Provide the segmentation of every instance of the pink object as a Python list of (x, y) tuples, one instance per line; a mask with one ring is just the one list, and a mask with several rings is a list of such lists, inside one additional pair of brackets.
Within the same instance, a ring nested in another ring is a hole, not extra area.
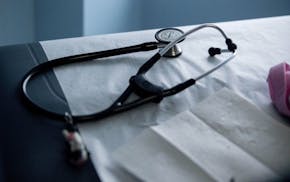
[(267, 79), (269, 87), (270, 95), (273, 103), (279, 112), (285, 115), (290, 116), (289, 102), (290, 86), (290, 65), (284, 62), (277, 65), (271, 68)]

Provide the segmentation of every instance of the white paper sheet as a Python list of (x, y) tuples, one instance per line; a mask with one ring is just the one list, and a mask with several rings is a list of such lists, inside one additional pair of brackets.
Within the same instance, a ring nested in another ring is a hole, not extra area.
[(255, 106), (250, 104), (246, 101), (227, 89), (223, 89), (216, 94), (209, 97), (200, 103), (193, 111), (194, 113), (206, 123), (231, 141), (239, 146), (250, 154), (281, 175), (287, 174), (290, 167), (290, 128), (271, 118)]
[(215, 180), (209, 175), (199, 166), (192, 161), (171, 143), (167, 141), (156, 132), (153, 130), (147, 129), (141, 133), (141, 135), (136, 138), (132, 141), (127, 144), (120, 149), (116, 151), (115, 156), (116, 160), (124, 166), (143, 181), (156, 181), (177, 182), (175, 181), (184, 182), (190, 182), (194, 179), (195, 181), (199, 181), (210, 182)]
[[(283, 61), (290, 63), (290, 39), (289, 35), (290, 23), (290, 16), (230, 22), (217, 24), (238, 44), (238, 57), (213, 74), (202, 80), (192, 87), (177, 95), (165, 99), (158, 105), (152, 104), (93, 123), (84, 124), (80, 125), (80, 130), (90, 151), (97, 153), (102, 149), (106, 155), (109, 163), (113, 164), (111, 153), (126, 142), (133, 138), (150, 125), (160, 123), (181, 112), (190, 109), (194, 109), (196, 104), (225, 86), (247, 98), (273, 117), (280, 121), (284, 120), (276, 112), (271, 104), (266, 82), (267, 75), (270, 67)], [(152, 56), (156, 51), (132, 54), (104, 59), (102, 62), (94, 61), (80, 64), (76, 64), (54, 70), (66, 97), (73, 114), (85, 114), (93, 112), (105, 107), (121, 93), (128, 84), (128, 79), (136, 72), (138, 67)], [(206, 29), (190, 37), (180, 44), (184, 53), (177, 59), (163, 59), (149, 72), (148, 76), (152, 81), (165, 87), (172, 86), (189, 78), (196, 76), (217, 64), (217, 60), (208, 59), (208, 47), (225, 47), (224, 42), (219, 33), (213, 30)], [(106, 35), (40, 42), (49, 60), (65, 56), (120, 47), (148, 41), (153, 41), (155, 30)], [(103, 168), (109, 172), (98, 172), (104, 181), (117, 173), (104, 165)], [(185, 31), (193, 26), (180, 27)], [(96, 146), (93, 141), (98, 141), (100, 146)]]
[[(131, 172), (145, 181), (207, 181), (209, 177), (197, 176), (193, 173), (183, 173), (178, 170), (187, 171), (200, 171), (195, 167), (197, 166), (216, 181), (229, 181), (233, 180), (237, 182), (257, 181), (265, 181), (271, 179), (277, 179), (279, 176), (268, 167), (225, 137), (206, 124), (189, 111), (186, 111), (159, 125), (152, 127), (132, 141), (118, 149), (115, 153), (115, 158)], [(231, 102), (238, 106), (227, 109), (227, 112), (235, 113), (239, 110), (248, 111), (257, 111), (251, 115), (258, 119), (265, 119), (265, 114), (261, 111), (254, 110), (252, 105), (246, 102), (238, 96), (225, 89), (205, 100), (207, 104), (216, 106), (220, 101), (214, 98), (222, 98), (224, 102)], [(205, 112), (209, 115), (214, 110), (206, 108), (201, 108), (196, 113)], [(266, 143), (270, 140), (277, 136), (268, 136), (264, 133)], [(246, 114), (239, 114), (239, 120), (248, 119)], [(182, 158), (187, 158), (187, 163), (192, 163), (192, 165), (187, 165), (182, 162)], [(227, 117), (227, 122), (230, 122), (236, 118)], [(272, 147), (272, 151), (279, 152), (279, 148)], [(285, 155), (279, 158), (286, 160), (290, 157)], [(166, 163), (164, 159), (168, 161), (178, 160), (178, 162), (170, 162)], [(219, 123), (219, 117), (215, 117), (215, 122)], [(288, 146), (283, 146), (286, 154)], [(241, 126), (240, 129), (247, 129), (247, 126)], [(282, 139), (289, 145), (286, 137)], [(245, 103), (242, 105), (238, 105), (241, 101)], [(261, 138), (260, 143), (265, 142)], [(276, 122), (271, 119), (269, 122)], [(221, 97), (225, 95), (229, 97)], [(233, 98), (236, 101), (232, 102)], [(272, 129), (277, 131), (277, 128)], [(200, 108), (198, 104), (197, 108)]]

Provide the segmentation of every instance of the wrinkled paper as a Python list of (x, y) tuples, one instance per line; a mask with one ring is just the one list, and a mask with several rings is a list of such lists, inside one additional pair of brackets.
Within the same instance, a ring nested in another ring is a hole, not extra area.
[[(281, 175), (285, 175), (285, 170), (289, 169), (290, 130), (281, 124), (271, 118), (241, 97), (226, 89), (223, 89), (206, 99), (195, 108), (194, 114), (188, 111), (181, 113), (158, 126), (151, 127), (145, 131), (139, 136), (122, 147), (115, 152), (115, 159), (128, 170), (140, 178), (145, 181), (192, 181), (193, 178), (197, 181), (230, 181), (232, 180), (244, 182), (251, 181), (265, 181), (271, 179), (276, 179)], [(234, 123), (240, 123), (239, 126), (235, 126), (232, 132), (236, 137), (228, 134), (225, 130)], [(235, 127), (240, 131), (248, 131), (247, 135), (242, 136), (239, 132), (235, 132)], [(250, 143), (247, 138), (255, 138), (256, 144)], [(266, 132), (261, 132), (260, 128), (267, 128)], [(273, 140), (281, 140), (274, 145)], [(275, 164), (280, 164), (280, 168), (276, 168)], [(255, 136), (250, 136), (250, 133), (256, 133)], [(264, 148), (265, 151), (258, 150), (260, 148)], [(254, 150), (258, 151), (253, 152), (257, 155), (251, 155)], [(257, 128), (262, 123), (263, 127)], [(273, 163), (264, 163), (268, 161)], [(204, 173), (199, 172), (201, 169)]]

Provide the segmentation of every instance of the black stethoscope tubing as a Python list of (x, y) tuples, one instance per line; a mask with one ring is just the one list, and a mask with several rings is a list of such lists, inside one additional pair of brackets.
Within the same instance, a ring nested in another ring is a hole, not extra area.
[[(107, 117), (111, 115), (129, 110), (150, 102), (159, 102), (164, 98), (180, 92), (196, 83), (196, 81), (206, 76), (221, 67), (235, 57), (236, 53), (236, 46), (219, 27), (210, 24), (206, 24), (192, 29), (168, 44), (162, 49), (142, 65), (134, 76), (131, 77), (129, 86), (125, 90), (113, 103), (112, 105), (102, 111), (96, 113), (85, 115), (71, 115), (72, 118), (75, 123), (80, 123), (92, 120), (98, 120)], [(228, 48), (223, 50), (216, 48), (210, 48), (213, 53), (209, 51), (211, 56), (225, 52), (232, 52), (232, 54), (229, 58), (215, 66), (215, 67), (194, 79), (192, 78), (168, 89), (164, 89), (158, 86), (153, 84), (147, 80), (145, 74), (168, 50), (182, 40), (188, 35), (201, 29), (207, 27), (216, 29), (222, 34), (226, 41)], [(78, 55), (71, 56), (55, 59), (38, 65), (31, 69), (24, 77), (21, 83), (21, 89), (23, 96), (27, 102), (39, 111), (62, 120), (65, 120), (65, 113), (61, 114), (56, 112), (50, 111), (36, 104), (29, 95), (27, 89), (28, 83), (32, 77), (56, 67), (68, 64), (80, 62), (84, 62), (96, 59), (143, 51), (150, 51), (159, 48), (160, 44), (157, 42), (148, 42), (141, 44), (132, 46), (109, 50)], [(137, 94), (140, 98), (125, 104), (125, 102), (132, 93)]]

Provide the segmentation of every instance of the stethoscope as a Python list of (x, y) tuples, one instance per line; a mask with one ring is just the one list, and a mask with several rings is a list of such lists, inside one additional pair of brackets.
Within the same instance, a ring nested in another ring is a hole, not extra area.
[[(147, 42), (142, 44), (114, 49), (71, 56), (55, 59), (38, 65), (31, 69), (24, 77), (21, 83), (23, 95), (27, 102), (39, 111), (63, 120), (67, 123), (67, 126), (63, 133), (65, 137), (70, 144), (71, 152), (70, 154), (73, 159), (73, 163), (79, 164), (86, 160), (87, 156), (84, 152), (84, 147), (76, 129), (75, 124), (91, 121), (95, 121), (106, 117), (132, 109), (150, 102), (159, 103), (166, 97), (174, 95), (195, 84), (199, 80), (210, 74), (234, 58), (236, 54), (237, 45), (233, 43), (231, 39), (227, 37), (224, 31), (216, 25), (208, 24), (203, 24), (184, 33), (182, 30), (174, 28), (167, 28), (159, 30), (155, 35), (155, 37), (159, 42)], [(135, 75), (130, 78), (128, 87), (123, 92), (108, 108), (96, 113), (85, 115), (71, 115), (69, 111), (65, 113), (59, 113), (45, 109), (45, 108), (36, 104), (28, 94), (27, 90), (27, 86), (32, 77), (33, 77), (51, 69), (62, 65), (79, 62), (84, 62), (97, 59), (136, 52), (145, 51), (150, 51), (156, 49), (160, 50), (141, 66)], [(209, 48), (208, 52), (211, 57), (225, 52), (229, 52), (232, 54), (223, 61), (208, 71), (195, 78), (192, 78), (185, 81), (170, 88), (164, 88), (151, 82), (146, 78), (146, 74), (161, 57), (176, 57), (182, 54), (182, 50), (177, 44), (182, 41), (189, 35), (203, 28), (212, 28), (218, 30), (225, 39), (226, 41), (227, 49), (213, 48), (214, 47)], [(131, 94), (135, 94), (140, 97), (130, 102), (126, 102)], [(76, 157), (76, 152), (78, 153), (78, 157)]]

